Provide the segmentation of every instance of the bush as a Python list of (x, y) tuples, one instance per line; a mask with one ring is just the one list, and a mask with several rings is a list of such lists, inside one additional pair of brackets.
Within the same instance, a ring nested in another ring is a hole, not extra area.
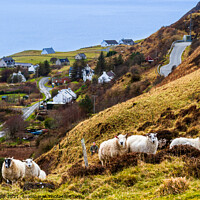
[(44, 122), (45, 126), (45, 128), (49, 128), (50, 129), (55, 128), (55, 122), (53, 118), (46, 118)]
[(188, 189), (189, 185), (189, 181), (184, 177), (185, 178), (179, 177), (175, 178), (171, 177), (173, 178), (165, 179), (164, 182), (160, 187), (159, 190), (160, 195), (163, 196), (173, 194), (178, 194), (182, 193), (186, 190)]

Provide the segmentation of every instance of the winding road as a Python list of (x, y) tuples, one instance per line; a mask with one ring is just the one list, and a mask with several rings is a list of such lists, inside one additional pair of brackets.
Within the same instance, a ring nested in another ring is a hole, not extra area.
[[(53, 88), (46, 87), (45, 84), (47, 82), (48, 82), (50, 77), (45, 77), (43, 78), (39, 81), (39, 85), (40, 91), (42, 94), (43, 92), (46, 98), (44, 99), (46, 100), (51, 98), (51, 95), (49, 91)], [(23, 119), (27, 119), (38, 107), (39, 109), (39, 104), (43, 102), (41, 101), (42, 102), (38, 102), (27, 108), (25, 108), (22, 110), (23, 114)]]
[(160, 70), (160, 74), (165, 76), (165, 77), (169, 75), (172, 71), (173, 66), (177, 66), (176, 67), (181, 64), (182, 60), (181, 61), (182, 54), (187, 46), (191, 45), (191, 42), (177, 42), (179, 43), (175, 43), (172, 51), (170, 55), (170, 63), (166, 65), (161, 67)]

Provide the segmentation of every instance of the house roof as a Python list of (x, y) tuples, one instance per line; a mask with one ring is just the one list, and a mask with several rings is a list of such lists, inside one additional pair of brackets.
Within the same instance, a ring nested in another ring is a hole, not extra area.
[(103, 40), (108, 44), (117, 44), (119, 43), (115, 40)]
[(12, 61), (10, 60), (14, 61), (15, 60), (11, 58), (13, 57), (3, 57), (2, 59), (6, 62), (7, 61)]
[(67, 62), (71, 62), (68, 60), (68, 58), (64, 59), (59, 59), (61, 63)]
[(148, 61), (153, 61), (155, 60), (148, 55), (145, 60)]
[(115, 76), (114, 72), (110, 71), (106, 73), (109, 77), (114, 77)]
[(15, 62), (15, 65), (18, 66), (27, 66), (31, 67), (33, 65), (30, 63), (25, 63)]
[(55, 52), (53, 48), (52, 47), (50, 48), (43, 48), (42, 52), (43, 51), (45, 50), (48, 54), (54, 54)]
[(76, 54), (82, 57), (86, 57), (87, 56), (83, 53), (78, 53), (80, 54)]
[(131, 39), (122, 39), (123, 43), (126, 44), (134, 43), (135, 42)]

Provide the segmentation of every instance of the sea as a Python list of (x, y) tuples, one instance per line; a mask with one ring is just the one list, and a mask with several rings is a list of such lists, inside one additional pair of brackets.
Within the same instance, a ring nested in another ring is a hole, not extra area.
[(55, 51), (70, 51), (85, 47), (99, 45), (103, 40), (110, 39), (118, 41), (123, 38), (136, 40), (146, 38), (163, 26), (167, 26), (175, 22), (196, 5), (199, 1), (189, 0), (0, 0), (0, 5), (1, 9), (0, 16), (0, 57), (7, 56), (26, 50), (41, 50), (44, 48), (53, 47)]

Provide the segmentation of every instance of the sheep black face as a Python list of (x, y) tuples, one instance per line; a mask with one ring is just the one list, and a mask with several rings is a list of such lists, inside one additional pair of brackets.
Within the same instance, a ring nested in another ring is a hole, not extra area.
[(25, 162), (27, 167), (31, 168), (33, 163), (32, 164), (33, 159), (27, 159), (23, 162)]
[(115, 136), (118, 140), (118, 142), (119, 146), (123, 147), (124, 149), (126, 145), (126, 141), (128, 134), (124, 135), (122, 135), (120, 134), (119, 136)]
[(7, 168), (11, 167), (12, 163), (12, 159), (14, 158), (5, 158), (5, 167)]
[(157, 140), (157, 133), (149, 133), (147, 136), (149, 140), (150, 141), (154, 144)]

